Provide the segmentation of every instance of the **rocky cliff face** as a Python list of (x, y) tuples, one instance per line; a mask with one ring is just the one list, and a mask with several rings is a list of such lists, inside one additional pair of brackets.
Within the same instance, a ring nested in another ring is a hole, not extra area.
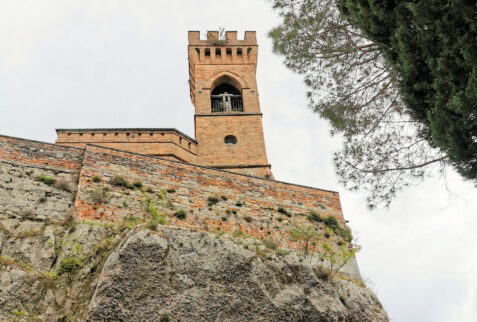
[[(31, 219), (17, 219), (8, 220), (1, 234), (2, 255), (0, 267), (0, 319), (32, 320), (147, 321), (387, 321), (386, 313), (370, 290), (354, 281), (336, 279), (332, 282), (320, 279), (320, 275), (314, 267), (293, 254), (282, 256), (270, 253), (266, 256), (257, 254), (255, 246), (256, 241), (224, 235), (218, 235), (162, 226), (156, 231), (149, 230), (140, 225), (135, 227), (106, 225), (65, 221), (57, 223), (34, 222), (44, 227), (43, 232), (25, 236), (20, 227), (32, 223)], [(70, 271), (65, 263), (67, 258), (81, 259), (79, 266)], [(23, 222), (16, 229), (16, 220)]]

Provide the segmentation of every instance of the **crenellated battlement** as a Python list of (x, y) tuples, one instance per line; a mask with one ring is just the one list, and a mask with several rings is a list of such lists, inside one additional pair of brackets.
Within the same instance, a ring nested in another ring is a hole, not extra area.
[(201, 45), (210, 46), (220, 45), (224, 44), (234, 46), (257, 46), (256, 31), (245, 31), (243, 39), (237, 39), (237, 31), (225, 31), (225, 39), (219, 39), (219, 31), (207, 31), (207, 35), (206, 39), (201, 39), (200, 31), (188, 31), (188, 36), (189, 46)]

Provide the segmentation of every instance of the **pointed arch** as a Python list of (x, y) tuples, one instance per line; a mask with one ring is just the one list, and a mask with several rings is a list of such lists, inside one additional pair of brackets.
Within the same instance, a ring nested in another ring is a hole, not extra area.
[(238, 75), (234, 73), (226, 71), (222, 71), (215, 74), (208, 80), (206, 85), (205, 88), (209, 88), (211, 91), (216, 87), (224, 83), (230, 84), (236, 88), (240, 91), (244, 89), (249, 87), (245, 81)]

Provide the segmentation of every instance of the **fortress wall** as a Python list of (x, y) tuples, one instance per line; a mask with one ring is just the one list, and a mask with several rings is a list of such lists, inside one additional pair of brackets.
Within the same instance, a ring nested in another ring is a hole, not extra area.
[[(130, 216), (147, 218), (150, 216), (146, 210), (148, 202), (158, 208), (159, 213), (164, 214), (171, 225), (197, 230), (208, 230), (232, 232), (239, 230), (251, 236), (259, 238), (271, 237), (281, 241), (281, 247), (292, 249), (302, 248), (296, 243), (288, 239), (288, 232), (295, 223), (311, 224), (305, 217), (312, 209), (324, 216), (331, 215), (335, 216), (344, 224), (338, 193), (258, 178), (135, 154), (94, 146), (87, 146), (80, 178), (76, 204), (79, 216), (85, 219), (117, 221)], [(140, 180), (143, 185), (143, 190), (112, 186), (108, 184), (113, 176), (121, 176), (129, 182)], [(103, 204), (95, 204), (92, 200), (91, 191), (105, 185), (109, 186), (110, 201)], [(184, 210), (188, 216), (181, 221), (172, 215), (179, 210)], [(208, 199), (211, 195), (218, 197), (219, 201), (216, 205), (208, 206)], [(95, 176), (101, 176), (101, 182), (96, 183), (91, 179)], [(278, 207), (284, 208), (291, 216), (279, 212)]]
[[(84, 154), (84, 150), (4, 136), (0, 136), (0, 219), (5, 219), (4, 223), (20, 218), (21, 220), (28, 219), (36, 221), (45, 220), (64, 220), (69, 209), (73, 206), (78, 176)], [(41, 175), (57, 179), (57, 183), (62, 183), (61, 187), (57, 185), (47, 185), (34, 179)]]
[(0, 160), (3, 162), (13, 162), (20, 163), (24, 165), (34, 166), (59, 171), (70, 172), (74, 171), (78, 172), (81, 167), (81, 163), (84, 155), (84, 150), (71, 147), (60, 146), (53, 144), (22, 139), (0, 135)]
[[(341, 224), (345, 226), (338, 193), (253, 177), (193, 165), (95, 146), (88, 145), (85, 150), (15, 138), (0, 136), (0, 217), (7, 221), (14, 218), (28, 218), (34, 220), (64, 220), (66, 214), (74, 204), (78, 218), (88, 220), (119, 221), (129, 217), (137, 217), (143, 220), (151, 219), (151, 214), (145, 210), (149, 204), (157, 207), (158, 213), (165, 216), (169, 225), (219, 234), (223, 232), (233, 233), (238, 231), (258, 239), (270, 238), (278, 242), (280, 248), (301, 250), (304, 246), (289, 239), (289, 231), (294, 224), (313, 225), (324, 235), (325, 229), (323, 224), (311, 223), (305, 217), (312, 209), (323, 216), (332, 215), (338, 218)], [(110, 180), (115, 176), (121, 176), (130, 182), (140, 180), (143, 185), (142, 189), (131, 189), (111, 185)], [(42, 183), (35, 180), (38, 175), (46, 175), (68, 183), (68, 189)], [(108, 187), (109, 201), (102, 203), (93, 203), (91, 190)], [(353, 259), (343, 271), (359, 279), (359, 272)], [(337, 242), (341, 237), (336, 235), (328, 239), (324, 237), (309, 251), (319, 251), (322, 242)], [(186, 219), (180, 220), (173, 215), (182, 209), (186, 214)], [(210, 206), (207, 199), (212, 196), (218, 197), (218, 203)], [(101, 182), (93, 182), (93, 176), (100, 176)], [(288, 215), (278, 211), (279, 207), (285, 209)], [(46, 202), (39, 201), (46, 197)]]

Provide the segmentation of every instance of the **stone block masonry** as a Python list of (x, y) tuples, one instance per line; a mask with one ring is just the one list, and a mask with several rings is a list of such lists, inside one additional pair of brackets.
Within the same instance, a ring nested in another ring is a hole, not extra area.
[[(325, 217), (331, 215), (336, 217), (342, 226), (345, 226), (338, 193), (245, 175), (174, 161), (92, 145), (87, 145), (84, 149), (80, 149), (0, 136), (0, 165), (4, 171), (10, 171), (11, 165), (25, 169), (34, 168), (34, 175), (24, 179), (33, 182), (37, 174), (68, 178), (73, 185), (78, 182), (76, 196), (74, 200), (78, 219), (106, 221), (121, 221), (128, 218), (138, 218), (143, 221), (151, 219), (151, 213), (147, 211), (148, 206), (154, 206), (160, 215), (164, 216), (169, 225), (189, 229), (216, 233), (243, 234), (262, 240), (266, 238), (276, 241), (281, 248), (292, 250), (302, 249), (302, 245), (289, 239), (289, 230), (295, 225), (313, 225), (306, 217), (312, 210)], [(131, 183), (140, 182), (143, 187), (134, 189), (110, 184), (114, 176), (121, 177)], [(26, 192), (18, 188), (7, 190), (6, 186), (2, 185), (0, 195), (11, 201)], [(106, 188), (109, 201), (101, 202), (93, 202), (92, 191)], [(174, 215), (181, 211), (185, 213), (185, 218), (181, 219)], [(318, 250), (321, 243), (327, 241), (324, 236), (322, 241), (310, 251)], [(17, 207), (21, 212), (21, 205), (27, 206), (28, 199)]]

